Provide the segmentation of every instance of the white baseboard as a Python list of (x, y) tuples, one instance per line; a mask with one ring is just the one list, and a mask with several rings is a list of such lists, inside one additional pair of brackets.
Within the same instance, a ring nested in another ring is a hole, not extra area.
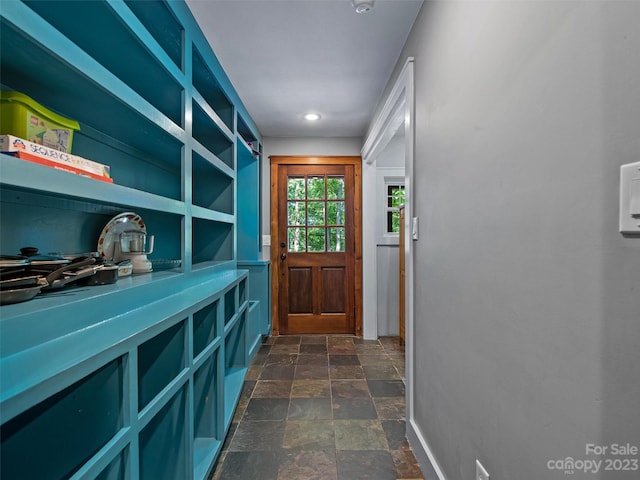
[(429, 472), (432, 470), (437, 476), (439, 480), (448, 480), (440, 467), (436, 458), (431, 450), (427, 441), (413, 419), (407, 419), (407, 438), (414, 454), (420, 465), (426, 478), (430, 478), (431, 476)]

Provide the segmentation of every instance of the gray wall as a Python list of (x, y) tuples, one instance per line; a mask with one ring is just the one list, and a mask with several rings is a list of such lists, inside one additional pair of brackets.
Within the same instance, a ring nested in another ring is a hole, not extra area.
[(416, 95), (415, 214), (420, 217), (422, 234), (415, 246), (415, 420), (449, 480), (475, 479), (475, 458), (480, 459), (494, 479), (638, 479), (639, 472), (566, 475), (546, 468), (549, 460), (566, 458), (602, 460), (616, 456), (586, 456), (585, 444), (640, 444), (640, 238), (625, 238), (618, 233), (618, 187), (619, 165), (640, 160), (640, 2), (466, 2), (426, 1), (397, 66), (395, 76), (407, 56), (414, 56)]

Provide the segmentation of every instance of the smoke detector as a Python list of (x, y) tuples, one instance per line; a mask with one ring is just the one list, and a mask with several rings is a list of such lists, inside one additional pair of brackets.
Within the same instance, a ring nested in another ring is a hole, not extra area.
[(372, 10), (374, 5), (375, 0), (351, 0), (351, 2), (354, 8), (356, 13), (361, 14), (366, 13)]

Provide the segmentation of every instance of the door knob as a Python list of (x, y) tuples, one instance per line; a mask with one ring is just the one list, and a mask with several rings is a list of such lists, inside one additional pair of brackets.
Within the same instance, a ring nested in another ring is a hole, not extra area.
[(286, 253), (282, 253), (280, 256), (281, 261), (282, 260), (285, 260), (286, 258)]
[(281, 242), (280, 245), (281, 248), (285, 248), (286, 247), (286, 243), (285, 242)]

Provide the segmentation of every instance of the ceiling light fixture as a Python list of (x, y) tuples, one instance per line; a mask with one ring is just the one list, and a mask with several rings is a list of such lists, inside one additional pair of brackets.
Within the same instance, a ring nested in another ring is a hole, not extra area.
[(361, 14), (366, 13), (372, 10), (374, 5), (375, 0), (351, 0), (351, 2), (354, 8), (356, 13)]
[(316, 113), (308, 113), (304, 115), (304, 119), (308, 121), (316, 121), (320, 119), (320, 115)]

